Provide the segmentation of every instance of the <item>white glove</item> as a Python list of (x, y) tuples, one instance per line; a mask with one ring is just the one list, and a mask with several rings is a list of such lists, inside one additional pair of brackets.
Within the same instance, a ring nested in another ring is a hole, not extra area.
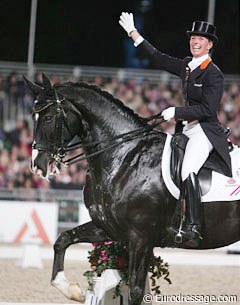
[(162, 117), (163, 117), (165, 121), (170, 121), (173, 117), (174, 119), (175, 113), (175, 107), (170, 107), (162, 111)]
[(129, 37), (130, 35), (130, 33), (135, 30), (136, 30), (135, 26), (134, 25), (133, 14), (131, 13), (122, 12), (122, 13), (120, 17), (119, 23), (124, 29), (128, 34)]

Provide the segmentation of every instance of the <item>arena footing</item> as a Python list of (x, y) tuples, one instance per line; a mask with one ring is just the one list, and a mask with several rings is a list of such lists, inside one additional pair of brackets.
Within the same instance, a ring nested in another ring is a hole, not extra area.
[(30, 303), (26, 302), (0, 302), (0, 305), (24, 305), (22, 304), (27, 305), (72, 305), (72, 302), (71, 304), (69, 303), (32, 303), (28, 302)]

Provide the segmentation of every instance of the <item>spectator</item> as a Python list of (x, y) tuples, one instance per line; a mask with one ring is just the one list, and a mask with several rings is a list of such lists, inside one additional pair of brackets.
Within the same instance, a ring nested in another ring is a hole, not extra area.
[(4, 126), (2, 126), (3, 118), (3, 109), (4, 109), (3, 107), (4, 103), (6, 100), (6, 93), (4, 89), (4, 79), (0, 74), (0, 128)]
[(14, 72), (12, 72), (9, 76), (7, 80), (6, 87), (6, 92), (8, 95), (10, 103), (18, 104), (17, 103), (17, 102), (19, 95), (19, 85), (17, 79), (17, 74)]

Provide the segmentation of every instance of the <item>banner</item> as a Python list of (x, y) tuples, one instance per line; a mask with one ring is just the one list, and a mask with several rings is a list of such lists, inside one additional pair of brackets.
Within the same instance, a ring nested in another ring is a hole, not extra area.
[(57, 236), (58, 220), (58, 203), (34, 202), (8, 201), (0, 201), (0, 242), (21, 243), (53, 244), (55, 241)]

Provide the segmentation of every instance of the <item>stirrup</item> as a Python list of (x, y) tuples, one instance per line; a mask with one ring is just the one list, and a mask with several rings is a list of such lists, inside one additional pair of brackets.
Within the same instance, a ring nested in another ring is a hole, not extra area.
[(183, 242), (182, 232), (183, 234), (184, 232), (182, 229), (185, 219), (185, 214), (182, 214), (180, 225), (178, 231), (179, 232), (175, 235), (174, 242), (179, 244)]
[(174, 242), (179, 244), (183, 242), (182, 234), (183, 233), (179, 232), (175, 235)]
[(182, 233), (185, 233), (181, 230), (180, 232), (179, 229), (175, 228), (172, 226), (171, 226), (167, 228), (167, 230), (172, 236), (173, 234), (174, 240), (174, 242), (177, 243), (182, 243)]

